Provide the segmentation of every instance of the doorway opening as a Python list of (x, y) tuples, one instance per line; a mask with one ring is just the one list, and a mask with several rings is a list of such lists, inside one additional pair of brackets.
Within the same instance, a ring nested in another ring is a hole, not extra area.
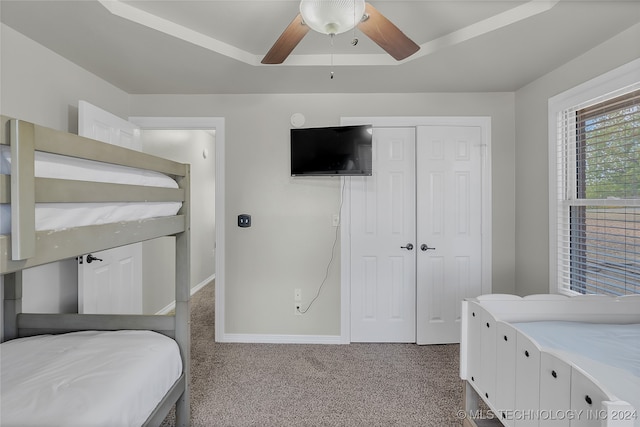
[[(199, 217), (192, 218), (192, 227), (198, 223), (202, 224), (202, 231), (210, 234), (199, 243), (194, 243), (192, 237), (192, 255), (196, 255), (196, 260), (192, 266), (192, 292), (215, 278), (215, 295), (216, 337), (224, 331), (224, 259), (225, 237), (224, 185), (225, 119), (218, 117), (130, 117), (129, 120), (139, 126), (145, 136), (153, 136), (155, 149), (148, 147), (150, 154), (161, 154), (165, 150), (175, 152), (175, 157), (183, 156), (176, 147), (176, 139), (189, 138), (192, 144), (189, 156), (202, 165), (197, 171), (192, 164), (192, 203), (203, 203), (202, 210), (198, 212)], [(197, 230), (192, 236), (198, 236)], [(194, 250), (202, 252), (193, 254)], [(163, 155), (170, 157), (168, 153)], [(202, 200), (196, 200), (199, 196)], [(162, 251), (161, 247), (156, 249)]]

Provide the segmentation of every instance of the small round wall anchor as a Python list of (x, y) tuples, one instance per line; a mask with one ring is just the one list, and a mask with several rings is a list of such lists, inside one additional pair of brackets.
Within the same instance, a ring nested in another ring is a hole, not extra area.
[(305, 121), (305, 116), (301, 113), (294, 113), (291, 117), (290, 119), (291, 125), (297, 128), (298, 128), (304, 125)]

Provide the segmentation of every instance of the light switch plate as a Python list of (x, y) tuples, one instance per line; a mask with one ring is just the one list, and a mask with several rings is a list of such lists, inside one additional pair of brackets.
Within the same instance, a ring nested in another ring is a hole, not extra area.
[(242, 228), (252, 227), (251, 226), (251, 215), (245, 214), (242, 214), (238, 215), (238, 226)]

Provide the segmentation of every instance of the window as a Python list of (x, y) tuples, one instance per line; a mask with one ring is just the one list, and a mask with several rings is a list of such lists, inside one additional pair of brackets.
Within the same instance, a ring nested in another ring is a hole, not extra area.
[(550, 215), (555, 223), (555, 248), (554, 273), (558, 290), (567, 293), (620, 295), (640, 294), (640, 84), (636, 83), (623, 89), (559, 110), (556, 116), (555, 173), (555, 215)]

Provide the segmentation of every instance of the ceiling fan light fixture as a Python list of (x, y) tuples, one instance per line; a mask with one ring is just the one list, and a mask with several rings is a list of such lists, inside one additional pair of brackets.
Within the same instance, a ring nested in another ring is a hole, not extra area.
[[(419, 50), (420, 46), (408, 37), (396, 26), (375, 8), (364, 0), (301, 0), (300, 11), (287, 27), (264, 57), (261, 63), (266, 64), (282, 64), (306, 34), (312, 29), (322, 34), (327, 34), (331, 36), (345, 32), (357, 26), (360, 31), (398, 61), (404, 60)], [(357, 39), (354, 32), (353, 45), (357, 44)]]
[(300, 10), (304, 23), (314, 30), (323, 34), (339, 34), (347, 31), (355, 27), (363, 17), (365, 9), (365, 0), (302, 0), (300, 4)]

